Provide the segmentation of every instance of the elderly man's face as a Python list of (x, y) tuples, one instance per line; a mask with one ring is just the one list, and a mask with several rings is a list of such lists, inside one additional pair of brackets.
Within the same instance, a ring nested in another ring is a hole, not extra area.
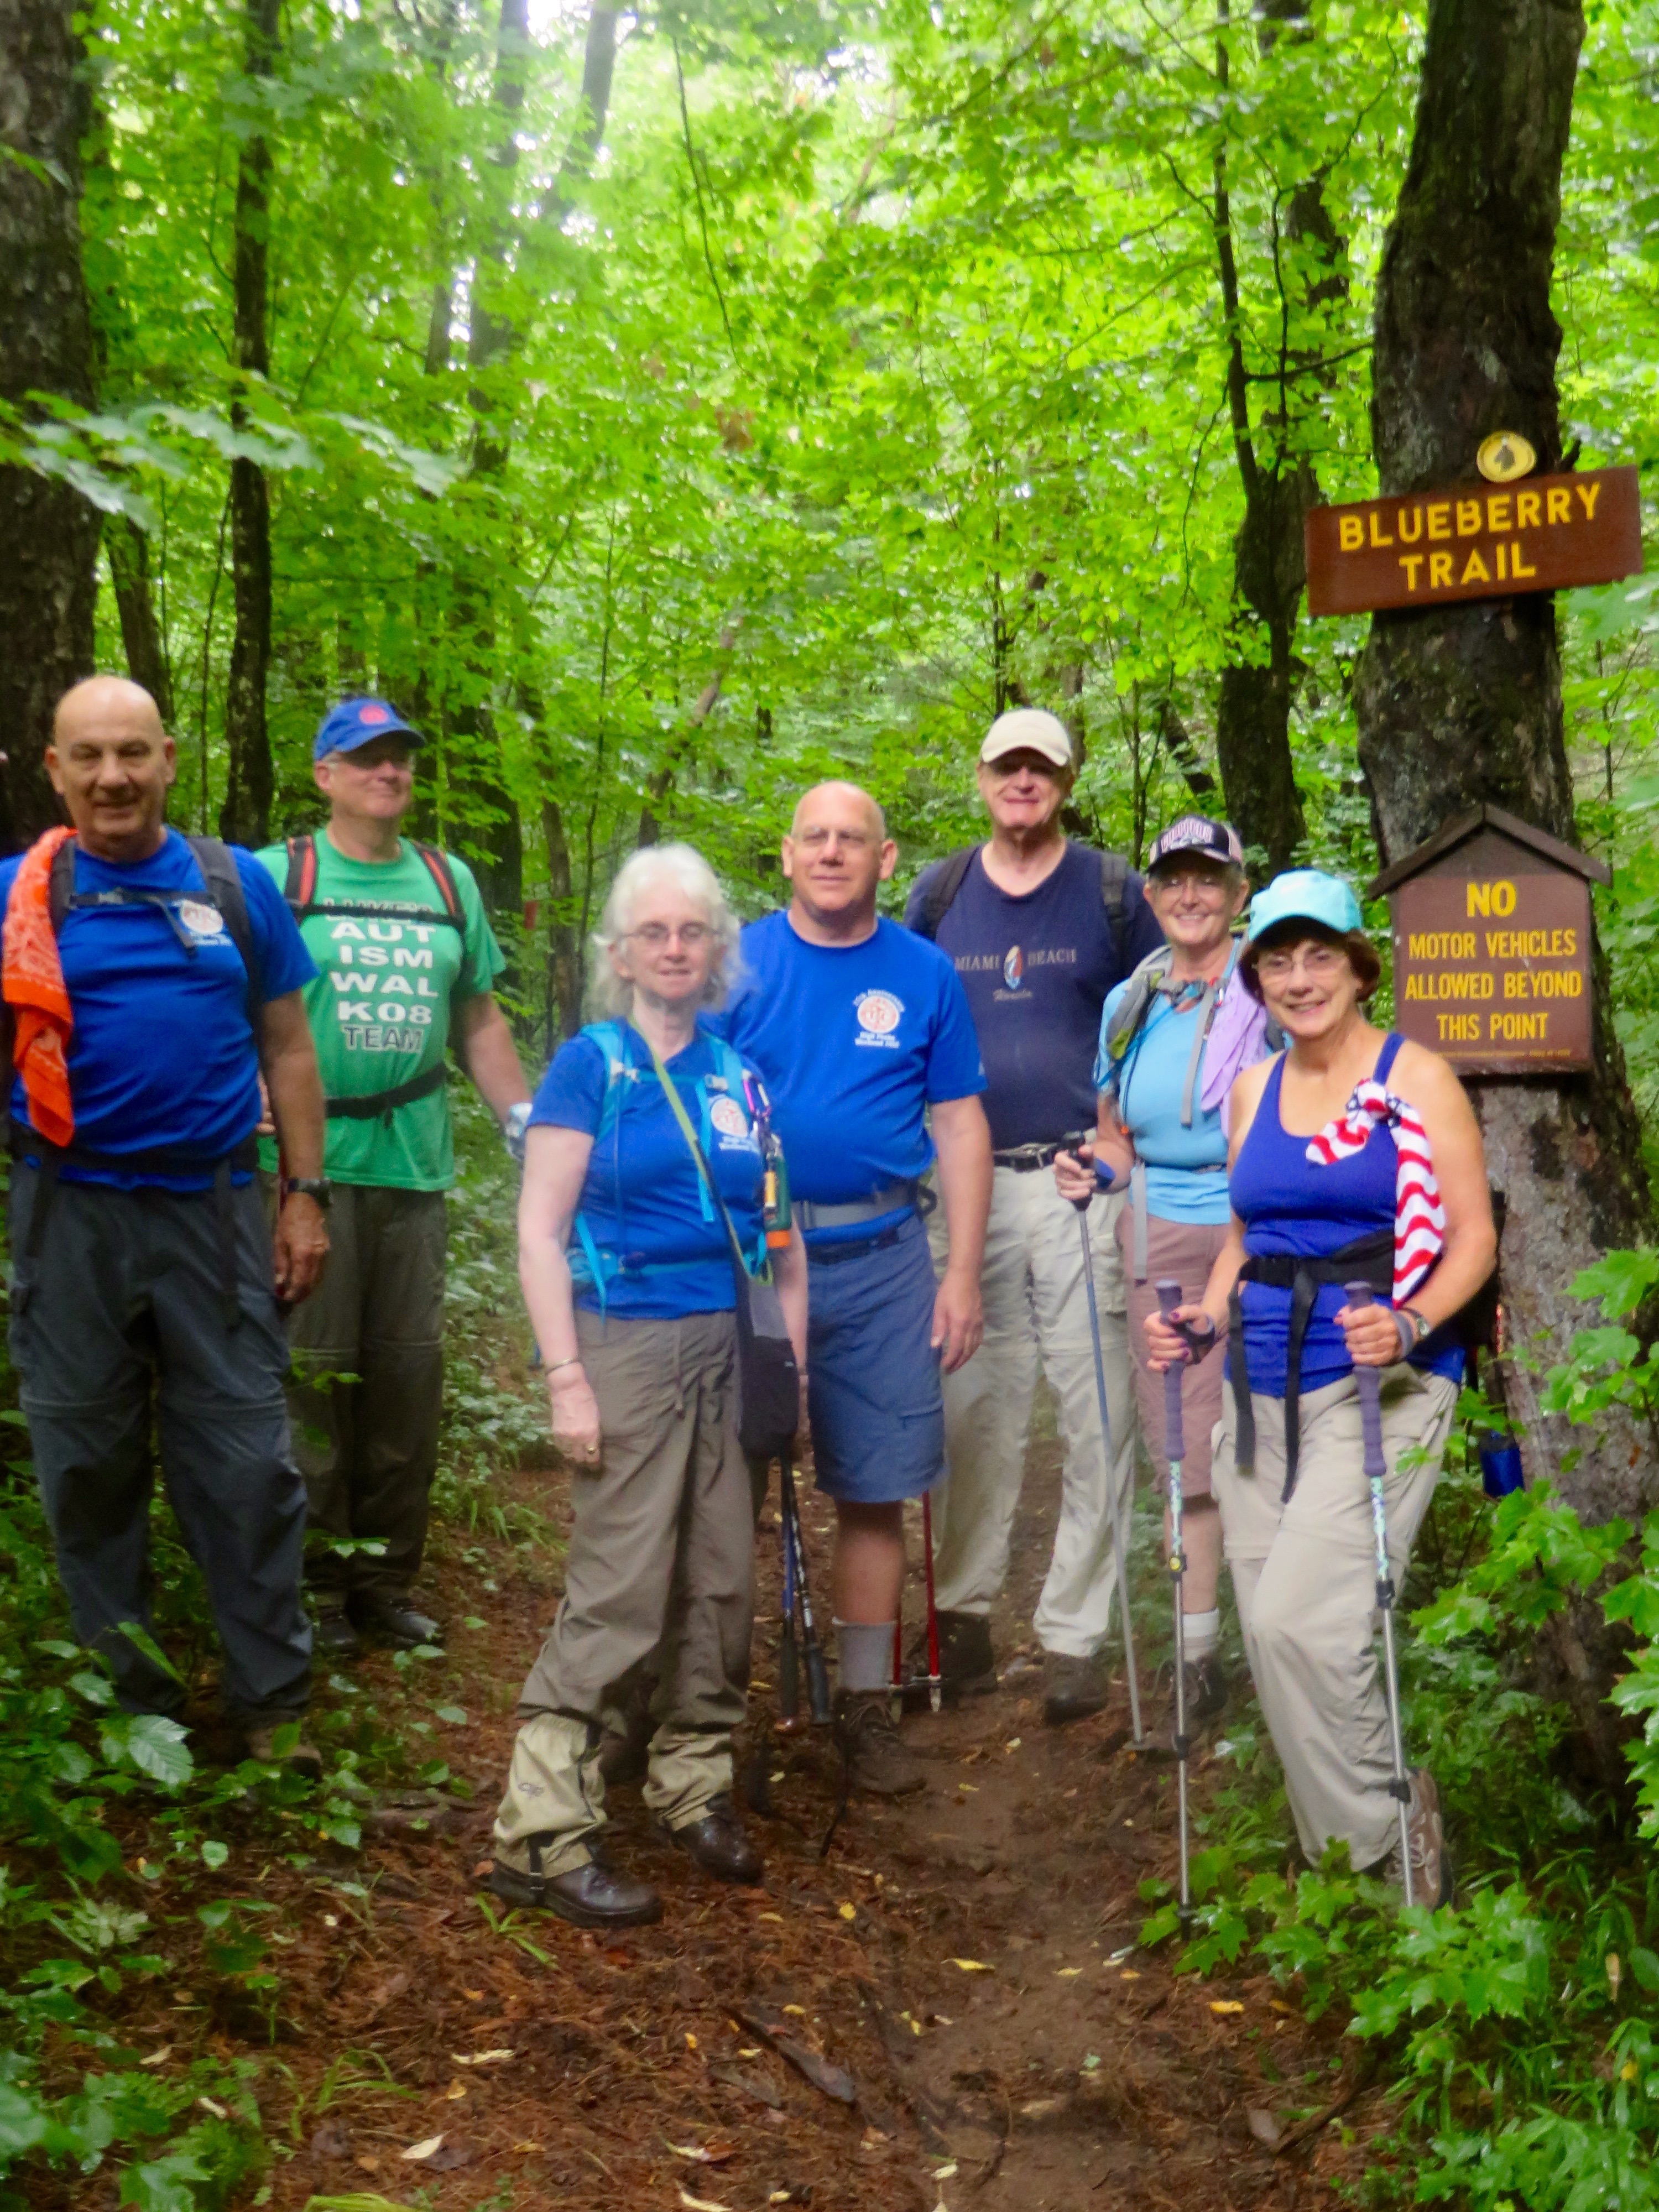
[(977, 775), (981, 793), (994, 823), (1006, 832), (1045, 830), (1060, 811), (1075, 781), (1071, 771), (1057, 766), (1036, 750), (1021, 749), (1003, 755), (993, 763), (978, 764)]
[(98, 856), (123, 860), (144, 858), (159, 845), (165, 820), (167, 794), (176, 776), (174, 742), (163, 732), (155, 702), (139, 687), (112, 678), (94, 678), (76, 687), (60, 702), (45, 762), (54, 787), (63, 799), (85, 849)]

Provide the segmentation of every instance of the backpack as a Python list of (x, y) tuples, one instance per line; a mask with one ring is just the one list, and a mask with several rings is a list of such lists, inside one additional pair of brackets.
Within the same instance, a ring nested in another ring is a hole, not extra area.
[[(247, 979), (247, 1003), (250, 1023), (257, 1034), (258, 1016), (264, 1002), (260, 972), (242, 882), (229, 848), (218, 837), (186, 836), (185, 840), (196, 859), (206, 887), (206, 901), (217, 911), (242, 960)], [(147, 904), (166, 910), (179, 899), (179, 892), (118, 889), (96, 893), (75, 892), (75, 860), (79, 841), (69, 840), (53, 855), (49, 880), (49, 911), (55, 937), (71, 908), (125, 904)], [(194, 945), (185, 947), (193, 957)]]
[[(609, 1077), (593, 1142), (593, 1156), (616, 1133), (629, 1089), (642, 1079), (656, 1083), (655, 1073), (647, 1062), (643, 1067), (628, 1058), (622, 1021), (586, 1024), (579, 1034), (598, 1047), (605, 1057)], [(744, 1097), (745, 1073), (740, 1056), (727, 1042), (705, 1031), (700, 1033), (714, 1052), (717, 1072), (696, 1079), (700, 1126), (698, 1133), (706, 1158), (711, 1148), (714, 1127), (712, 1113), (715, 1096)], [(571, 1226), (579, 1250), (570, 1256), (573, 1274), (579, 1283), (590, 1283), (599, 1294), (602, 1316), (605, 1310), (607, 1285), (624, 1269), (622, 1256), (598, 1247), (582, 1212), (577, 1211)], [(702, 1218), (711, 1224), (715, 1218), (714, 1201), (701, 1172), (697, 1179)], [(653, 1265), (665, 1267), (696, 1263), (665, 1261), (629, 1268), (629, 1273), (650, 1273)], [(763, 1242), (753, 1265), (764, 1267)]]
[[(936, 942), (942, 921), (958, 895), (975, 855), (981, 848), (976, 844), (954, 851), (927, 872), (927, 888), (921, 913), (913, 928), (931, 942)], [(1122, 967), (1128, 932), (1127, 886), (1132, 872), (1127, 861), (1120, 854), (1102, 848), (1099, 852), (1101, 893), (1118, 966)]]
[(465, 915), (449, 858), (440, 848), (409, 840), (431, 875), (442, 902), (439, 912), (410, 901), (382, 902), (317, 900), (315, 894), (319, 871), (315, 836), (309, 833), (287, 839), (288, 866), (283, 895), (298, 925), (313, 915), (406, 921), (413, 919), (447, 923), (465, 937)]

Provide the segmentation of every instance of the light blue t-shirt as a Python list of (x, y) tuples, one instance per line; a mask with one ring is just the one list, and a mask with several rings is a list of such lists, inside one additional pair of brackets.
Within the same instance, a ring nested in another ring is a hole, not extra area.
[[(771, 1098), (773, 1123), (787, 1158), (792, 1198), (829, 1205), (851, 1203), (894, 1182), (921, 1177), (935, 1157), (923, 1109), (928, 1105), (983, 1092), (986, 1078), (968, 1002), (951, 960), (937, 946), (886, 919), (878, 920), (873, 936), (851, 947), (816, 945), (799, 936), (783, 912), (746, 926), (741, 939), (742, 981), (737, 996), (712, 1023), (758, 1069)], [(807, 1231), (808, 1247), (870, 1237), (905, 1217), (906, 1206), (852, 1227)]]
[(1095, 1069), (1097, 1088), (1116, 1092), (1118, 1115), (1133, 1138), (1138, 1158), (1146, 1164), (1146, 1204), (1149, 1215), (1186, 1224), (1225, 1225), (1231, 1212), (1226, 1173), (1227, 1139), (1220, 1109), (1205, 1109), (1200, 1100), (1206, 1046), (1201, 1048), (1194, 1082), (1192, 1124), (1182, 1122), (1182, 1104), (1202, 1000), (1201, 988), (1176, 1004), (1161, 993), (1155, 994), (1146, 1018), (1121, 1062), (1114, 1069), (1105, 1053), (1106, 1030), (1127, 985), (1115, 989), (1105, 1000)]

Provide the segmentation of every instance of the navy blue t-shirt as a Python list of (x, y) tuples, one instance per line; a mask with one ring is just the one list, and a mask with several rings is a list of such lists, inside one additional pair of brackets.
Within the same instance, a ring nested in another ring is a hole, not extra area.
[[(108, 1154), (174, 1149), (221, 1159), (252, 1134), (260, 1117), (258, 1052), (247, 1008), (247, 979), (240, 954), (207, 896), (204, 878), (187, 841), (170, 829), (158, 853), (137, 865), (112, 864), (76, 848), (74, 890), (81, 895), (123, 889), (175, 892), (166, 910), (149, 902), (69, 908), (58, 934), (59, 954), (75, 1022), (67, 1056), (76, 1146)], [(264, 1000), (281, 998), (314, 980), (317, 971), (276, 885), (248, 850), (230, 848), (243, 889)], [(195, 1191), (208, 1187), (210, 1176), (123, 1173), (66, 1166), (64, 1179)], [(21, 855), (0, 861), (0, 913), (8, 905)], [(22, 1085), (14, 1083), (11, 1112), (18, 1126), (30, 1126)], [(168, 918), (177, 919), (190, 950)]]
[[(883, 918), (872, 936), (851, 947), (812, 945), (798, 934), (783, 912), (745, 927), (741, 938), (742, 983), (720, 1023), (732, 1043), (757, 1066), (771, 1097), (774, 1121), (787, 1160), (792, 1198), (827, 1205), (852, 1203), (890, 1183), (921, 1177), (935, 1158), (924, 1107), (982, 1092), (986, 1081), (969, 1008), (949, 960), (934, 946)], [(808, 1246), (867, 1237), (909, 1210), (902, 1206), (853, 1227), (808, 1231)]]
[[(1130, 873), (1124, 886), (1125, 941), (1120, 954), (1102, 895), (1100, 854), (1092, 848), (1069, 843), (1059, 865), (1036, 890), (1011, 896), (992, 883), (976, 851), (938, 931), (937, 943), (951, 957), (967, 994), (989, 1083), (985, 1100), (994, 1147), (1000, 1152), (1029, 1143), (1048, 1143), (1096, 1125), (1097, 1103), (1092, 1073), (1103, 1005), (1108, 994), (1164, 940), (1136, 874)], [(918, 927), (933, 869), (917, 878), (907, 908), (907, 925)]]
[[(608, 1314), (629, 1318), (665, 1319), (734, 1309), (735, 1285), (730, 1240), (717, 1208), (703, 1206), (704, 1184), (652, 1063), (649, 1048), (631, 1027), (621, 1025), (626, 1067), (614, 1121), (590, 1157), (579, 1207), (595, 1247), (621, 1262), (621, 1273), (607, 1274), (604, 1307)], [(720, 1075), (720, 1064), (701, 1026), (698, 1036), (665, 1064), (691, 1123), (699, 1136), (745, 1253), (752, 1253), (761, 1233), (763, 1161), (748, 1099), (697, 1080)], [(599, 1043), (584, 1033), (560, 1048), (536, 1093), (528, 1127), (556, 1126), (597, 1136), (611, 1078), (610, 1060)], [(579, 1282), (575, 1303), (591, 1312), (602, 1308), (598, 1289)], [(573, 1230), (568, 1253), (574, 1264), (583, 1248)]]

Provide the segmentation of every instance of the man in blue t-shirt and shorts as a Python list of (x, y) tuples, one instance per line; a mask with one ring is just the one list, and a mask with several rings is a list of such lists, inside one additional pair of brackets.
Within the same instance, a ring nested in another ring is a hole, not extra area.
[[(840, 1663), (836, 1724), (854, 1786), (895, 1796), (921, 1786), (923, 1771), (900, 1741), (890, 1713), (893, 1652), (904, 1573), (902, 1501), (926, 1493), (942, 1473), (945, 1436), (939, 1379), (971, 1360), (981, 1335), (979, 1282), (992, 1176), (989, 1135), (979, 1097), (986, 1083), (967, 1002), (949, 959), (876, 911), (878, 888), (897, 860), (879, 807), (855, 785), (832, 781), (803, 796), (781, 851), (792, 903), (742, 933), (743, 982), (723, 1021), (731, 1042), (759, 1068), (769, 1092), (809, 1260), (808, 1405), (817, 1486), (835, 1500), (838, 1522), (833, 1595)], [(936, 1159), (946, 1259), (937, 1282), (922, 1218), (922, 1179)]]
[(1119, 856), (1066, 841), (1060, 817), (1075, 778), (1071, 738), (1053, 714), (1022, 708), (1000, 716), (981, 745), (977, 781), (993, 826), (989, 842), (925, 870), (914, 886), (905, 919), (950, 955), (965, 988), (989, 1080), (986, 1100), (996, 1164), (982, 1282), (986, 1341), (978, 1360), (945, 1383), (948, 1476), (933, 1500), (936, 1583), (946, 1695), (994, 1688), (997, 1676), (988, 1617), (1006, 1582), (1039, 1361), (1056, 1402), (1064, 1452), (1061, 1503), (1052, 1559), (1033, 1623), (1044, 1654), (1045, 1718), (1055, 1724), (1100, 1710), (1106, 1693), (1098, 1655), (1107, 1638), (1115, 1573), (1111, 1537), (1113, 1508), (1127, 1514), (1134, 1471), (1134, 1416), (1123, 1273), (1112, 1229), (1121, 1199), (1094, 1199), (1089, 1220), (1112, 1437), (1112, 1489), (1107, 1486), (1078, 1218), (1048, 1172), (1062, 1141), (1095, 1126), (1093, 1063), (1105, 995), (1164, 941), (1139, 878)]
[[(202, 1572), (224, 1650), (222, 1700), (253, 1755), (319, 1772), (317, 1753), (286, 1729), (307, 1705), (312, 1638), (299, 1595), (307, 1498), (291, 1453), (283, 1386), (288, 1358), (278, 1304), (301, 1300), (319, 1279), (327, 1249), (322, 1091), (301, 993), (317, 973), (276, 888), (248, 851), (170, 830), (164, 816), (176, 757), (149, 694), (124, 679), (90, 678), (60, 701), (45, 764), (75, 826), (0, 864), (6, 991), (13, 1030), (10, 1339), (38, 1480), (76, 1636), (104, 1658), (124, 1708), (177, 1718), (185, 1695), (179, 1675), (154, 1658), (149, 1591), (151, 1395), (163, 1478), (182, 1534)], [(253, 1179), (262, 1069), (290, 1174), (272, 1236)]]

